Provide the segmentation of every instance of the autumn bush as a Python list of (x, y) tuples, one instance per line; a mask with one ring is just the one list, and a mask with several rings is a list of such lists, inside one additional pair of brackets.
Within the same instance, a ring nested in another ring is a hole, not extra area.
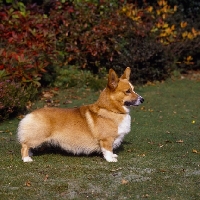
[(171, 7), (168, 5), (167, 1), (159, 0), (156, 5), (152, 6), (148, 4), (144, 4), (142, 8), (137, 7), (135, 4), (125, 4), (120, 10), (122, 15), (124, 14), (129, 20), (129, 29), (124, 33), (125, 39), (119, 40), (119, 43), (125, 43), (121, 49), (120, 54), (115, 54), (115, 56), (112, 63), (108, 61), (107, 66), (108, 68), (112, 66), (120, 71), (121, 67), (130, 66), (134, 72), (132, 79), (136, 82), (144, 83), (148, 81), (163, 80), (170, 76), (173, 70), (177, 70), (186, 71), (190, 69), (194, 69), (199, 68), (199, 63), (200, 59), (198, 58), (200, 41), (200, 33), (198, 23), (196, 24), (189, 19), (188, 22), (183, 17), (177, 6)]
[(162, 80), (170, 76), (172, 71), (176, 69), (186, 70), (198, 68), (199, 37), (198, 25), (188, 19), (188, 23), (183, 17), (183, 14), (179, 11), (177, 6), (172, 7), (168, 5), (168, 1), (160, 0), (152, 6), (145, 3), (141, 9), (137, 4), (130, 3), (118, 4), (111, 4), (105, 1), (100, 2), (98, 5), (89, 1), (81, 2), (72, 4), (57, 2), (57, 7), (50, 12), (50, 16), (52, 20), (60, 21), (58, 41), (57, 42), (57, 48), (66, 65), (74, 65), (78, 66), (82, 69), (87, 69), (97, 74), (102, 67), (113, 68), (119, 72), (123, 71), (124, 67), (130, 66), (134, 72), (134, 81), (140, 83), (144, 83), (148, 81), (158, 80)]
[(1, 20), (0, 29), (1, 30), (0, 37), (0, 45), (1, 47), (0, 52), (1, 66), (1, 70), (4, 70), (4, 74), (1, 76), (5, 76), (11, 80), (24, 83), (32, 83), (38, 86), (41, 84), (40, 81), (42, 73), (46, 72), (45, 69), (46, 66), (55, 59), (56, 50), (55, 45), (55, 37), (54, 28), (52, 28), (52, 25), (48, 18), (36, 9), (32, 8), (30, 10), (21, 12), (12, 8), (2, 8), (0, 11)]
[(119, 45), (121, 45), (117, 42), (117, 38), (123, 37), (123, 33), (127, 27), (126, 22), (120, 14), (116, 12), (117, 6), (110, 3), (104, 2), (102, 1), (101, 5), (96, 4), (88, 1), (83, 2), (71, 4), (67, 3), (61, 3), (57, 2), (57, 6), (53, 9), (51, 11), (49, 16), (51, 20), (56, 22), (60, 21), (60, 25), (58, 28), (59, 33), (57, 43), (57, 49), (62, 57), (64, 58), (66, 64), (79, 66), (82, 69), (88, 69), (94, 72), (98, 72), (102, 65), (103, 61), (111, 61), (113, 56), (114, 52), (120, 49)]
[(41, 84), (41, 77), (47, 72), (45, 68), (56, 59), (55, 36), (51, 23), (45, 15), (33, 5), (29, 10), (24, 9), (22, 10), (18, 10), (11, 7), (1, 7), (0, 12), (1, 21), (0, 26), (0, 61), (1, 107), (1, 119), (8, 117), (12, 113), (16, 113), (23, 108), (25, 108), (26, 101), (31, 100), (36, 93), (37, 89)]
[(31, 85), (27, 86), (23, 86), (19, 83), (14, 82), (14, 81), (7, 80), (5, 81), (1, 81), (0, 84), (0, 121), (6, 119), (11, 116), (25, 110), (28, 101), (29, 101), (34, 99), (37, 92), (37, 88), (32, 87)]
[(131, 1), (119, 1), (115, 0), (107, 1), (58, 1), (52, 0), (47, 3), (40, 6), (35, 4), (25, 4), (20, 1), (11, 1), (14, 6), (1, 6), (0, 11), (1, 22), (0, 25), (0, 80), (5, 82), (6, 80), (17, 84), (21, 87), (37, 87), (50, 85), (59, 87), (75, 85), (79, 87), (80, 83), (86, 82), (86, 85), (93, 85), (96, 89), (100, 84), (97, 80), (105, 76), (105, 71), (112, 67), (120, 74), (128, 65), (132, 70), (132, 81), (138, 83), (146, 83), (147, 81), (162, 80), (170, 76), (173, 70), (177, 70), (186, 71), (190, 69), (198, 69), (200, 61), (199, 55), (200, 37), (200, 27), (198, 19), (199, 15), (194, 18), (185, 17), (179, 7), (169, 5), (167, 1), (163, 0), (158, 0), (157, 3), (149, 4), (144, 1), (142, 6)]

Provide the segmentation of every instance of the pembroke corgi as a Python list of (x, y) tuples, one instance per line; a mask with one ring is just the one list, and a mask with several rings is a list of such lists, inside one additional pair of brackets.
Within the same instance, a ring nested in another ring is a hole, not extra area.
[(121, 77), (119, 78), (113, 69), (109, 70), (107, 86), (101, 93), (99, 98), (95, 103), (88, 105), (84, 105), (78, 108), (44, 108), (38, 109), (25, 116), (19, 123), (17, 137), (22, 146), (21, 150), (21, 154), (23, 162), (29, 162), (33, 161), (31, 157), (32, 155), (31, 150), (42, 145), (44, 143), (49, 143), (60, 147), (65, 150), (74, 154), (89, 154), (93, 152), (97, 152), (102, 153), (107, 162), (117, 162), (117, 155), (113, 153), (113, 149), (119, 147), (125, 135), (130, 132), (131, 126), (130, 106), (137, 106), (143, 103), (144, 99), (134, 91), (134, 87), (129, 81), (131, 70), (128, 66)]

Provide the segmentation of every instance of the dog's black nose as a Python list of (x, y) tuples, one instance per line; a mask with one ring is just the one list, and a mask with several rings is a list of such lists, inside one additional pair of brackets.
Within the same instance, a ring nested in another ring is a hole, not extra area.
[(143, 103), (144, 102), (144, 98), (140, 97), (140, 102)]

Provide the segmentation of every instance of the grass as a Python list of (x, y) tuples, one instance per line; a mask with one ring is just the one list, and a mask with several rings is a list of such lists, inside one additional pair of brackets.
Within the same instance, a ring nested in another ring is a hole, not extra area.
[[(0, 199), (44, 199), (108, 199), (150, 199), (167, 200), (165, 199), (177, 200), (200, 199), (200, 112), (199, 107), (200, 98), (199, 94), (200, 82), (185, 80), (178, 81), (169, 81), (161, 84), (138, 88), (137, 92), (145, 98), (145, 102), (142, 106), (132, 109), (131, 113), (132, 117), (132, 131), (126, 137), (122, 145), (117, 151), (119, 158), (117, 163), (109, 163), (104, 160), (101, 155), (81, 156), (75, 156), (60, 151), (48, 150), (44, 153), (37, 153), (33, 163), (22, 163), (20, 155), (20, 146), (16, 140), (16, 131), (19, 120), (15, 119), (1, 123), (0, 126)], [(98, 95), (88, 91), (85, 95), (87, 98), (73, 100), (71, 104), (64, 105), (61, 102), (60, 106), (72, 106), (92, 102), (96, 99)], [(63, 93), (55, 97), (62, 100), (67, 98)]]

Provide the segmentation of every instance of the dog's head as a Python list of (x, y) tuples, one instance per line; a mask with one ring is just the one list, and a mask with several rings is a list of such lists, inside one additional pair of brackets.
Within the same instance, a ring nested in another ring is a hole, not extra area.
[(119, 78), (118, 77), (114, 70), (112, 69), (109, 70), (108, 80), (107, 87), (110, 91), (111, 99), (114, 101), (118, 102), (118, 104), (119, 104), (126, 109), (131, 106), (138, 106), (145, 101), (144, 100), (144, 99), (134, 91), (134, 86), (129, 82), (131, 70), (128, 66), (125, 70), (123, 75)]

